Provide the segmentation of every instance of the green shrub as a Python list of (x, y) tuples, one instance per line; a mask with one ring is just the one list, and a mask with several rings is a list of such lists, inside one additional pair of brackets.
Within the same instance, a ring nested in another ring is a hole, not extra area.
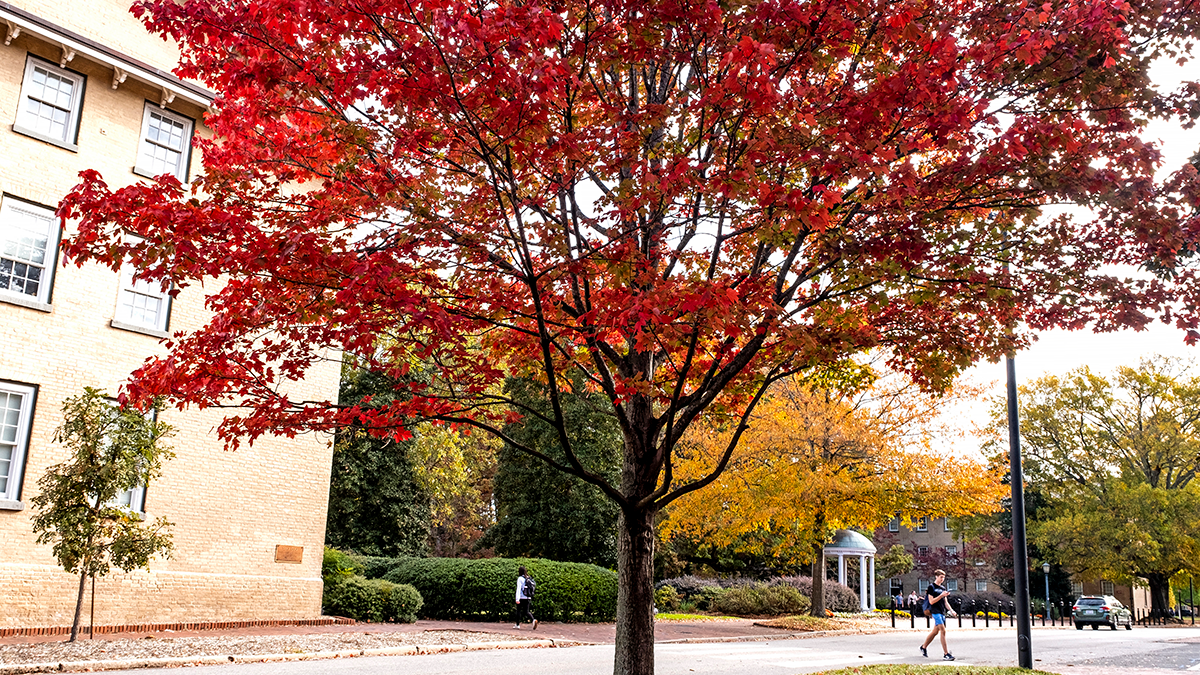
[(579, 563), (567, 563), (538, 559), (514, 559), (398, 558), (384, 578), (395, 583), (412, 584), (425, 601), (419, 615), (426, 618), (451, 619), (474, 617), (496, 620), (512, 617), (518, 567), (524, 564), (537, 583), (533, 609), (539, 620), (580, 621), (608, 621), (615, 618), (617, 586), (616, 574), (597, 566)]
[(357, 573), (369, 579), (382, 579), (397, 562), (398, 558), (375, 556), (356, 556), (353, 557), (360, 569)]
[(784, 585), (768, 586), (759, 584), (754, 586), (723, 589), (711, 602), (711, 609), (724, 614), (747, 616), (776, 616), (798, 614), (808, 611), (811, 605), (810, 600), (793, 587)]
[(408, 584), (394, 584), (379, 579), (378, 582), (390, 586), (390, 590), (385, 601), (385, 616), (387, 621), (399, 623), (414, 623), (423, 605), (423, 600), (419, 592), (412, 586)]
[(423, 603), (420, 593), (410, 585), (394, 583), (379, 579), (370, 579), (355, 575), (346, 578), (327, 580), (323, 600), (324, 609), (327, 614), (349, 617), (359, 621), (414, 623)]
[(690, 594), (689, 598), (696, 609), (706, 611), (712, 609), (715, 599), (722, 595), (725, 589), (718, 586), (710, 586), (697, 589)]
[(328, 584), (331, 580), (335, 583), (342, 582), (352, 576), (362, 574), (363, 566), (357, 557), (328, 546), (325, 546), (322, 564), (322, 577)]
[(679, 607), (680, 599), (679, 595), (673, 587), (668, 586), (664, 586), (655, 590), (654, 597), (654, 603), (656, 608), (660, 611), (676, 611)]
[(384, 621), (386, 593), (390, 593), (390, 589), (385, 590), (381, 585), (381, 580), (369, 580), (359, 576), (353, 576), (332, 584), (326, 584), (323, 602), (326, 613), (351, 618), (359, 621), (380, 622)]

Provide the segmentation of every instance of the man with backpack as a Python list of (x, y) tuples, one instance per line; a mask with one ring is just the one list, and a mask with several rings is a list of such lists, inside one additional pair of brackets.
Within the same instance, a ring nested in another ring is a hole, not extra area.
[(533, 579), (528, 573), (525, 566), (519, 566), (515, 597), (516, 601), (516, 622), (514, 628), (520, 629), (522, 618), (531, 622), (533, 630), (537, 629), (538, 621), (534, 616), (531, 609), (531, 605), (535, 592), (536, 584)]
[(950, 653), (947, 646), (945, 617), (948, 612), (948, 604), (946, 599), (951, 592), (942, 585), (945, 578), (945, 572), (939, 569), (934, 571), (934, 582), (930, 584), (926, 590), (926, 595), (922, 606), (928, 616), (933, 619), (934, 626), (919, 648), (923, 656), (928, 656), (927, 648), (936, 636), (940, 636), (945, 661), (952, 661), (956, 658)]

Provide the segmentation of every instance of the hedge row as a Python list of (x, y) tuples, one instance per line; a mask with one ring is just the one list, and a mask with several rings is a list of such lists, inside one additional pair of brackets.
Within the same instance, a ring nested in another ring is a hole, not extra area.
[[(790, 587), (796, 589), (806, 600), (812, 597), (812, 578), (805, 576), (776, 577), (762, 582), (740, 577), (715, 579), (688, 575), (659, 581), (656, 587), (660, 589), (666, 587), (673, 588), (681, 598), (697, 604), (698, 608), (705, 609), (711, 606), (714, 599), (720, 595), (722, 590), (741, 588), (750, 588), (765, 585), (769, 587)], [(859, 595), (848, 587), (835, 581), (827, 580), (824, 584), (824, 595), (826, 608), (833, 611), (848, 612), (860, 612)]]
[(365, 576), (381, 576), (386, 581), (414, 586), (424, 600), (420, 617), (442, 619), (479, 618), (494, 620), (513, 617), (518, 566), (525, 565), (536, 583), (536, 592), (533, 604), (535, 614), (541, 620), (601, 622), (614, 620), (616, 613), (617, 587), (616, 573), (594, 565), (559, 562), (541, 559), (381, 558), (365, 558), (353, 556), (355, 569)]

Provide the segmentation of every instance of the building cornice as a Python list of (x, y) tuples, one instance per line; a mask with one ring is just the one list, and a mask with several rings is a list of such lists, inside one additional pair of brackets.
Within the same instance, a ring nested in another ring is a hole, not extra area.
[(0, 21), (7, 26), (6, 45), (21, 34), (28, 34), (48, 43), (58, 45), (62, 51), (59, 65), (64, 67), (78, 55), (113, 70), (112, 88), (116, 88), (130, 77), (161, 91), (160, 105), (164, 106), (179, 98), (205, 109), (209, 108), (215, 96), (213, 92), (106, 46), (0, 0)]

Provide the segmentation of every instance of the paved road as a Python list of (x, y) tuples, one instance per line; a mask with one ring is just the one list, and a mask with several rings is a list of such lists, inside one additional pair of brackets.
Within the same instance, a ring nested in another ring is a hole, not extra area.
[[(930, 658), (922, 658), (917, 650), (922, 634), (918, 631), (759, 642), (658, 644), (656, 670), (659, 675), (796, 675), (872, 663), (941, 663), (938, 645), (931, 645)], [(372, 657), (332, 660), (187, 668), (186, 675), (477, 675), (608, 675), (612, 670), (613, 649), (611, 645), (567, 648), (454, 653), (424, 656)], [(1200, 629), (1170, 628), (1138, 628), (1133, 631), (1034, 630), (1035, 668), (1079, 675), (1095, 673), (1156, 673), (1200, 671)], [(1016, 666), (1015, 630), (951, 630), (949, 638), (959, 664)], [(121, 672), (146, 675), (147, 670)]]

